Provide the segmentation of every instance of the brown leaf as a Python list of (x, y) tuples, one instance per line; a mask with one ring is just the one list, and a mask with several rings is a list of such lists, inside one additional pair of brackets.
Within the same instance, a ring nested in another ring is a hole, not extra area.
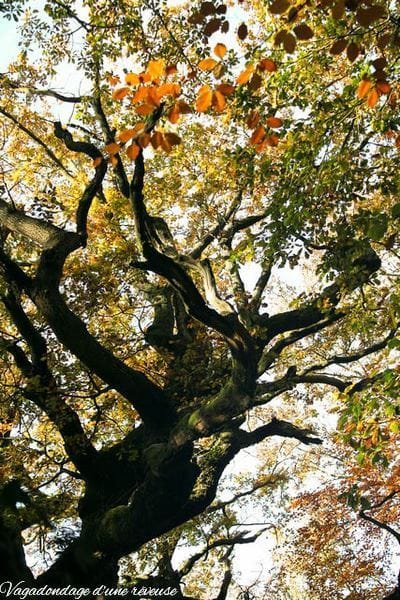
[(332, 8), (331, 11), (332, 16), (335, 20), (339, 20), (340, 19), (344, 16), (345, 10), (345, 4), (344, 0), (338, 0)]
[(331, 55), (338, 55), (342, 53), (345, 49), (348, 43), (346, 39), (342, 38), (343, 39), (336, 40), (332, 45), (329, 51)]
[(168, 132), (164, 134), (164, 137), (171, 146), (178, 145), (180, 144), (182, 140), (181, 139), (179, 136), (172, 132)]
[(297, 44), (296, 39), (290, 32), (287, 32), (287, 33), (283, 41), (283, 46), (286, 52), (290, 54), (294, 52)]
[(258, 73), (254, 73), (248, 85), (248, 86), (251, 91), (255, 91), (259, 89), (260, 88), (262, 84), (262, 80), (261, 76)]
[(353, 42), (351, 42), (348, 46), (346, 51), (347, 55), (348, 58), (350, 62), (354, 62), (357, 58), (359, 56), (360, 50), (359, 46)]
[(239, 39), (243, 41), (247, 37), (248, 33), (248, 29), (246, 24), (242, 22), (238, 29), (237, 34), (239, 38)]
[(217, 86), (217, 90), (223, 94), (224, 96), (228, 96), (234, 93), (235, 92), (235, 88), (233, 85), (225, 83), (222, 83)]
[(273, 14), (283, 14), (291, 5), (289, 1), (287, 0), (274, 0), (270, 6), (269, 7), (269, 11)]
[(312, 29), (305, 23), (302, 23), (294, 27), (294, 32), (296, 36), (299, 40), (308, 40), (312, 38), (314, 34)]
[(273, 72), (277, 70), (277, 68), (276, 63), (272, 60), (267, 58), (263, 58), (257, 65), (260, 70), (263, 71)]
[(200, 8), (200, 13), (204, 16), (208, 16), (213, 14), (217, 11), (216, 10), (213, 2), (208, 1), (202, 2)]
[(278, 117), (270, 116), (272, 117), (268, 117), (266, 121), (267, 125), (271, 128), (278, 128), (282, 127), (283, 123), (282, 119), (281, 119)]
[(376, 86), (377, 90), (382, 94), (386, 95), (390, 93), (391, 89), (391, 88), (390, 84), (386, 81), (385, 81), (379, 80), (381, 81), (377, 81)]
[(212, 101), (212, 105), (214, 108), (216, 112), (222, 112), (226, 107), (226, 101), (225, 97), (221, 92), (217, 91), (216, 90), (213, 94)]
[(252, 135), (250, 139), (250, 144), (252, 145), (256, 145), (262, 141), (264, 139), (265, 135), (265, 130), (263, 126), (259, 126), (254, 130)]
[(159, 131), (155, 131), (151, 137), (151, 144), (155, 150), (156, 149), (162, 144), (163, 133)]
[(221, 19), (213, 19), (204, 27), (203, 31), (204, 35), (208, 37), (212, 35), (214, 33), (219, 30), (220, 27), (222, 22)]
[(251, 129), (254, 129), (258, 124), (260, 120), (260, 115), (258, 111), (257, 110), (253, 110), (249, 115), (246, 121), (247, 126)]
[(135, 160), (137, 157), (140, 151), (140, 147), (135, 143), (133, 143), (126, 149), (126, 153), (128, 157), (132, 160)]
[(367, 27), (376, 21), (382, 18), (386, 15), (386, 11), (384, 7), (379, 5), (371, 5), (367, 7), (361, 7), (357, 10), (356, 17), (357, 22), (362, 26)]

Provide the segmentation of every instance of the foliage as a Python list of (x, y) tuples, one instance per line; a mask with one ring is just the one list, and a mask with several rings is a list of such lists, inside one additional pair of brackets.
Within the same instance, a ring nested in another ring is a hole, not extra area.
[[(381, 555), (378, 542), (367, 556), (347, 545), (357, 526), (344, 504), (346, 498), (368, 524), (362, 539), (380, 535), (382, 527), (371, 520), (371, 508), (397, 491), (395, 453), (398, 446), (399, 208), (399, 15), (396, 3), (381, 0), (296, 3), (288, 0), (220, 2), (113, 1), (54, 1), (35, 6), (25, 2), (0, 3), (0, 13), (20, 23), (20, 54), (1, 76), (1, 220), (1, 451), (0, 528), (7, 543), (0, 545), (2, 577), (34, 584), (117, 585), (119, 560), (124, 564), (120, 581), (131, 586), (138, 579), (186, 588), (181, 597), (197, 594), (224, 600), (233, 588), (232, 548), (254, 541), (265, 530), (242, 532), (239, 512), (225, 506), (212, 510), (223, 471), (240, 451), (263, 441), (271, 450), (270, 469), (275, 463), (271, 437), (292, 438), (305, 445), (321, 444), (327, 409), (339, 413), (335, 442), (346, 462), (340, 482), (302, 496), (295, 505), (307, 522), (289, 535), (298, 555), (278, 597), (297, 597), (295, 578), (308, 576), (311, 593), (340, 594), (354, 584), (355, 594), (385, 594), (394, 583), (376, 564)], [(279, 520), (293, 514), (287, 504), (293, 492), (286, 475), (258, 477), (248, 486), (256, 492), (272, 481), (283, 486), (265, 496), (266, 516)], [(190, 570), (210, 551), (209, 573), (219, 571), (218, 585), (190, 578)], [(176, 546), (207, 544), (178, 569), (171, 563)], [(384, 504), (372, 518), (388, 528), (399, 514)], [(27, 566), (24, 550), (36, 542), (37, 567)], [(308, 474), (295, 459), (290, 464), (303, 486)], [(257, 276), (254, 286), (245, 280), (244, 269), (250, 263)], [(239, 479), (232, 497), (242, 499), (243, 479)], [(70, 85), (62, 81), (64, 69), (74, 70)], [(319, 535), (322, 520), (331, 539), (327, 542)], [(331, 570), (346, 561), (340, 580)], [(284, 277), (292, 279), (292, 288), (279, 287)], [(323, 587), (316, 565), (329, 580)], [(250, 589), (236, 594), (251, 598)]]

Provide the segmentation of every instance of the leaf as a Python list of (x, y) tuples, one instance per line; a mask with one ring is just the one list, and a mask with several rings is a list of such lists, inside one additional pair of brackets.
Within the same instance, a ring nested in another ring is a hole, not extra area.
[(248, 34), (248, 29), (246, 24), (245, 23), (241, 23), (239, 27), (238, 26), (237, 34), (240, 40), (245, 40)]
[(296, 39), (290, 32), (287, 32), (287, 33), (283, 41), (283, 46), (286, 52), (290, 54), (294, 52), (297, 44)]
[(118, 165), (118, 161), (116, 157), (114, 155), (110, 155), (109, 160), (109, 161), (113, 168), (114, 168)]
[(377, 103), (379, 98), (379, 94), (376, 88), (374, 88), (368, 93), (367, 103), (370, 108), (374, 108)]
[(203, 71), (209, 71), (213, 69), (218, 63), (215, 59), (211, 58), (206, 58), (201, 61), (198, 65), (199, 68)]
[(121, 100), (128, 95), (131, 91), (130, 87), (124, 86), (123, 87), (119, 87), (114, 90), (112, 94), (112, 99), (120, 101)]
[(181, 114), (189, 114), (193, 112), (191, 107), (184, 101), (183, 100), (179, 100), (178, 102), (179, 110)]
[(221, 25), (222, 21), (219, 19), (213, 19), (206, 25), (203, 31), (206, 36), (208, 37), (210, 36), (217, 31), (218, 31)]
[(351, 42), (348, 46), (346, 51), (347, 55), (348, 58), (350, 62), (354, 62), (357, 58), (359, 56), (360, 50), (359, 46), (353, 42)]
[(126, 84), (131, 85), (138, 85), (140, 82), (139, 76), (136, 74), (132, 72), (125, 74), (125, 80)]
[(332, 8), (331, 12), (332, 16), (335, 20), (339, 20), (344, 16), (345, 10), (345, 4), (344, 0), (338, 0)]
[(260, 143), (264, 138), (266, 133), (264, 128), (263, 126), (259, 126), (254, 130), (252, 135), (250, 139), (250, 144), (252, 145), (256, 145)]
[(182, 140), (181, 139), (179, 136), (172, 132), (168, 132), (164, 134), (164, 137), (171, 146), (179, 145), (180, 144)]
[(356, 19), (359, 24), (365, 27), (367, 27), (376, 21), (382, 18), (386, 15), (386, 11), (384, 7), (380, 5), (371, 5), (366, 7), (359, 7), (356, 14)]
[(118, 153), (120, 150), (121, 149), (119, 144), (114, 142), (111, 143), (107, 144), (106, 143), (105, 148), (106, 152), (111, 155), (114, 154)]
[(140, 115), (141, 116), (146, 116), (152, 114), (154, 111), (154, 105), (148, 104), (146, 103), (139, 106), (135, 109), (136, 113)]
[(139, 103), (144, 101), (147, 100), (149, 87), (148, 89), (148, 87), (141, 86), (135, 93), (131, 101), (133, 103)]
[(228, 96), (234, 93), (235, 92), (235, 88), (233, 85), (225, 83), (222, 83), (217, 86), (217, 90), (225, 96)]
[(179, 104), (177, 103), (175, 103), (168, 115), (168, 120), (173, 124), (179, 123), (178, 122), (180, 118), (180, 113)]
[(165, 63), (163, 59), (158, 59), (160, 60), (151, 60), (148, 64), (146, 71), (152, 81), (158, 79), (164, 75), (165, 71)]
[(260, 70), (263, 71), (273, 72), (277, 70), (277, 68), (276, 63), (272, 60), (268, 58), (264, 58), (257, 65)]
[(268, 136), (267, 136), (265, 140), (268, 146), (272, 147), (276, 147), (279, 143), (279, 138), (276, 134), (272, 134)]
[(282, 127), (283, 123), (282, 119), (272, 116), (267, 118), (266, 123), (270, 128), (278, 128)]
[(225, 55), (227, 51), (227, 47), (223, 43), (219, 43), (214, 47), (214, 51), (215, 55), (222, 59)]
[(347, 43), (348, 43), (346, 39), (342, 38), (343, 39), (336, 40), (331, 47), (329, 51), (331, 55), (338, 55), (342, 53), (345, 49), (347, 47)]
[(259, 110), (253, 110), (249, 115), (246, 121), (247, 126), (251, 129), (254, 129), (258, 124), (260, 120), (260, 115), (258, 111)]
[(382, 94), (386, 95), (390, 93), (391, 91), (391, 87), (389, 83), (385, 81), (377, 81), (376, 86), (377, 90)]
[(303, 23), (300, 24), (294, 27), (294, 32), (296, 36), (299, 40), (307, 40), (311, 39), (314, 35), (313, 31), (307, 24)]
[(150, 142), (154, 149), (156, 149), (160, 146), (162, 145), (163, 134), (159, 131), (155, 131), (151, 137), (151, 138)]
[(150, 142), (150, 134), (146, 133), (142, 133), (137, 139), (137, 144), (142, 148), (146, 148)]
[(358, 87), (357, 94), (358, 98), (362, 99), (363, 98), (367, 95), (373, 85), (371, 80), (366, 79), (362, 79)]
[(102, 163), (103, 159), (103, 157), (101, 156), (99, 156), (94, 159), (93, 160), (93, 164), (94, 168), (96, 168)]
[(269, 7), (269, 11), (273, 14), (283, 14), (291, 5), (289, 1), (287, 0), (274, 0), (270, 6)]
[(200, 88), (196, 101), (196, 110), (199, 112), (204, 112), (211, 106), (213, 93), (210, 87), (205, 85)]
[(135, 143), (133, 143), (126, 149), (126, 153), (128, 157), (131, 160), (135, 160), (139, 154), (140, 150), (140, 147)]
[(204, 16), (208, 16), (214, 14), (216, 11), (215, 7), (213, 2), (207, 1), (202, 3), (200, 7), (200, 13)]
[(243, 85), (247, 83), (250, 79), (255, 69), (254, 65), (249, 65), (246, 69), (239, 74), (236, 81), (238, 85)]
[(261, 76), (257, 73), (254, 73), (248, 85), (248, 86), (251, 91), (255, 91), (259, 89), (260, 88), (262, 84), (262, 80)]
[(217, 91), (216, 90), (213, 94), (212, 101), (212, 105), (214, 108), (216, 112), (222, 112), (226, 107), (226, 101), (225, 97), (221, 92)]
[(134, 129), (136, 128), (132, 128), (121, 131), (118, 135), (118, 139), (121, 143), (125, 143), (131, 139), (137, 134), (137, 130)]

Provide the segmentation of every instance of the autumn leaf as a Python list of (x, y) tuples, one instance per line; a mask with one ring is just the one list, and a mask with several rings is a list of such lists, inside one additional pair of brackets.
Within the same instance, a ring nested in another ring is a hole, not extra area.
[(132, 72), (128, 73), (127, 73), (125, 77), (125, 82), (129, 85), (138, 85), (140, 82), (139, 76), (136, 74)]
[(215, 55), (222, 59), (225, 55), (227, 51), (227, 47), (223, 43), (219, 43), (214, 47), (214, 51)]
[(247, 126), (251, 129), (254, 129), (258, 124), (260, 120), (260, 115), (258, 111), (257, 110), (253, 110), (249, 115), (246, 121)]
[(126, 97), (131, 91), (130, 87), (124, 86), (125, 87), (121, 87), (115, 88), (115, 89), (112, 94), (113, 101), (114, 100), (118, 100), (119, 101)]
[(338, 55), (342, 53), (346, 48), (348, 43), (346, 39), (342, 39), (336, 40), (332, 45), (330, 49), (330, 54), (334, 55)]
[(179, 104), (177, 103), (176, 102), (168, 114), (168, 118), (169, 120), (172, 124), (176, 124), (179, 121), (180, 117), (180, 111)]
[(135, 160), (139, 154), (140, 150), (140, 148), (136, 143), (132, 143), (126, 150), (126, 153), (129, 159), (130, 158), (131, 160)]
[(146, 103), (139, 106), (135, 109), (136, 113), (140, 115), (141, 116), (146, 116), (154, 112), (154, 105), (148, 104), (147, 105)]
[(242, 23), (239, 27), (237, 33), (240, 40), (245, 40), (248, 34), (248, 29), (245, 23)]
[(149, 87), (146, 87), (142, 86), (137, 90), (132, 98), (131, 102), (134, 103), (139, 103), (147, 100)]
[(377, 103), (379, 98), (379, 94), (376, 88), (373, 88), (369, 93), (367, 99), (367, 103), (370, 108), (374, 108)]
[(211, 58), (206, 58), (201, 61), (198, 65), (199, 68), (204, 71), (209, 71), (213, 69), (214, 67), (218, 65), (218, 63), (215, 59)]
[(151, 144), (155, 150), (156, 149), (162, 144), (163, 135), (162, 132), (158, 131), (155, 131), (151, 137)]
[(164, 132), (164, 137), (171, 146), (179, 145), (181, 142), (182, 141), (180, 137), (176, 134), (172, 132), (166, 132), (165, 134)]
[(146, 71), (152, 81), (158, 79), (164, 75), (165, 71), (165, 65), (164, 60), (161, 59), (157, 60), (151, 60), (148, 64)]
[(307, 40), (311, 39), (314, 35), (313, 31), (306, 23), (302, 23), (300, 24), (295, 26), (293, 30), (296, 36), (299, 40)]
[(120, 146), (118, 143), (112, 142), (113, 143), (106, 144), (105, 147), (106, 152), (111, 155), (114, 154), (118, 153), (120, 150)]
[(360, 83), (358, 87), (357, 94), (358, 98), (362, 99), (363, 98), (367, 95), (370, 90), (372, 86), (372, 82), (367, 79), (363, 79)]
[(103, 157), (99, 156), (94, 159), (93, 160), (93, 166), (96, 168), (102, 163), (103, 159)]
[(377, 90), (381, 93), (385, 95), (389, 94), (391, 91), (391, 87), (389, 83), (385, 81), (377, 81), (376, 86)]
[(282, 127), (283, 123), (282, 119), (279, 118), (274, 116), (272, 116), (267, 118), (266, 123), (270, 128), (278, 128)]
[(117, 135), (118, 139), (121, 143), (125, 143), (131, 139), (135, 136), (137, 132), (134, 127), (129, 129), (124, 130)]
[(264, 58), (259, 62), (257, 66), (261, 71), (265, 71), (272, 72), (276, 71), (277, 69), (276, 63), (272, 60), (268, 58)]
[(252, 145), (256, 145), (260, 143), (264, 138), (266, 133), (264, 128), (263, 126), (259, 126), (254, 130), (252, 135), (250, 139), (250, 144)]
[(235, 91), (235, 87), (232, 85), (224, 83), (222, 83), (217, 86), (217, 90), (222, 94), (225, 96), (228, 96), (234, 93)]
[(249, 82), (249, 81), (253, 74), (255, 70), (255, 69), (254, 65), (249, 65), (246, 69), (239, 74), (236, 81), (238, 85), (243, 85)]
[(269, 11), (273, 14), (283, 14), (291, 5), (289, 1), (287, 0), (274, 0), (270, 6), (269, 7)]
[(196, 110), (199, 112), (204, 112), (211, 106), (213, 93), (211, 89), (208, 85), (205, 85), (200, 88), (196, 101)]
[(217, 90), (217, 91), (213, 92), (212, 103), (212, 105), (216, 111), (217, 112), (222, 112), (226, 107), (226, 101), (225, 97), (222, 93)]
[(384, 7), (380, 5), (372, 5), (365, 7), (359, 7), (356, 14), (356, 19), (359, 24), (365, 27), (367, 27), (372, 24), (376, 21), (382, 18), (386, 15), (386, 11)]
[(178, 100), (177, 105), (178, 103), (179, 110), (181, 114), (189, 114), (193, 112), (191, 107), (186, 102), (182, 100)]

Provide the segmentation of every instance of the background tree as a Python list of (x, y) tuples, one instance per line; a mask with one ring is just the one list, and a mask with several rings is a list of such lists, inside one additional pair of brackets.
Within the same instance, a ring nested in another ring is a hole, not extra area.
[[(2, 539), (2, 577), (38, 584), (116, 585), (119, 560), (203, 513), (213, 502), (222, 473), (238, 452), (273, 436), (294, 438), (305, 444), (321, 444), (302, 417), (297, 393), (313, 398), (315, 391), (337, 389), (342, 403), (340, 425), (360, 460), (389, 466), (386, 449), (398, 436), (396, 348), (399, 311), (397, 284), (398, 154), (398, 16), (391, 2), (292, 4), (288, 1), (221, 3), (112, 2), (89, 0), (83, 4), (59, 0), (28, 8), (21, 22), (21, 54), (1, 77), (1, 150), (2, 197), (0, 201), (2, 301), (2, 490), (0, 495)], [(281, 304), (275, 294), (280, 267), (307, 267), (311, 283)], [(47, 568), (41, 561), (34, 571), (27, 567), (23, 547), (29, 540), (26, 530), (53, 552)], [(271, 411), (267, 422), (259, 422), (257, 406), (278, 407), (283, 394), (292, 399), (284, 419)], [(74, 65), (77, 84), (62, 90), (55, 82), (67, 64)], [(244, 279), (242, 266), (252, 260), (259, 278), (252, 288)], [(19, 18), (25, 3), (0, 5), (5, 16)], [(226, 594), (229, 574), (217, 595)], [(157, 580), (172, 580), (160, 571)]]

